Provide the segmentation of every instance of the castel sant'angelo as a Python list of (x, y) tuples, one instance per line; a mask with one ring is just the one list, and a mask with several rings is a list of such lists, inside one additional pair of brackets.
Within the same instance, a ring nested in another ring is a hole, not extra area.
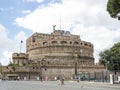
[(43, 79), (54, 80), (55, 77), (63, 77), (66, 79), (70, 79), (74, 76), (76, 75), (78, 76), (81, 74), (79, 73), (84, 73), (89, 74), (94, 72), (94, 71), (98, 72), (105, 69), (104, 68), (104, 67), (100, 65), (95, 65), (94, 62), (94, 55), (93, 57), (94, 48), (93, 44), (89, 42), (84, 41), (80, 39), (80, 35), (76, 35), (72, 34), (68, 31), (61, 30), (57, 30), (56, 31), (55, 26), (53, 26), (53, 31), (51, 34), (39, 33), (35, 33), (26, 40), (26, 53), (14, 53), (12, 54), (13, 64), (7, 66), (3, 66), (2, 69), (2, 75), (7, 78), (9, 79), (13, 79), (18, 78), (21, 80), (38, 80), (42, 77)]

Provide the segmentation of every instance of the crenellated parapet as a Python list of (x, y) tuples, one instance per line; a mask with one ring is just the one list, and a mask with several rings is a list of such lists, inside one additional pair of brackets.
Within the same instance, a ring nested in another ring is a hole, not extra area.
[(13, 62), (14, 64), (18, 64), (19, 66), (23, 66), (28, 63), (28, 55), (25, 53), (13, 53), (12, 56)]
[(92, 44), (89, 42), (81, 41), (80, 36), (78, 35), (69, 34), (71, 33), (68, 31), (64, 32), (66, 31), (55, 30), (53, 33), (49, 34), (38, 33), (34, 33), (32, 36), (27, 39), (27, 43), (26, 48), (27, 46), (27, 51), (31, 50), (31, 49), (39, 47), (54, 46), (65, 46), (63, 45), (70, 46), (78, 46), (85, 47), (91, 49), (93, 49), (93, 44)]

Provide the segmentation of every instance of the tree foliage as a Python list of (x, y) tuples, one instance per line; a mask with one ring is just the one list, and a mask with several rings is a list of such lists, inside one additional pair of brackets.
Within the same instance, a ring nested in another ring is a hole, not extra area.
[(107, 10), (112, 18), (116, 18), (118, 13), (120, 13), (120, 0), (108, 0), (107, 6)]
[(108, 49), (104, 51), (99, 54), (100, 58), (100, 63), (107, 67), (108, 70), (112, 71), (116, 71), (116, 72), (120, 71), (120, 42), (115, 44), (114, 45), (114, 46), (109, 49)]

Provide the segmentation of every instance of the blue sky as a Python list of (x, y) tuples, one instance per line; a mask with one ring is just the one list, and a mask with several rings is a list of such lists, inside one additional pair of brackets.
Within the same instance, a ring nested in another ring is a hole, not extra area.
[[(0, 3), (0, 14), (1, 12), (0, 17), (0, 24), (1, 22), (4, 26), (5, 24), (5, 27), (9, 29), (10, 33), (9, 31), (10, 34), (9, 35), (10, 38), (14, 38), (12, 37), (21, 30), (26, 31), (26, 34), (30, 34), (32, 32), (29, 30), (25, 29), (21, 27), (16, 26), (14, 23), (15, 23), (14, 20), (18, 17), (23, 17), (28, 13), (33, 11), (38, 7), (41, 5), (43, 5), (47, 6), (52, 0), (48, 0), (42, 1), (44, 0), (39, 0), (37, 1), (41, 1), (40, 3), (35, 0), (1, 0)], [(55, 0), (57, 1), (53, 1), (56, 2), (60, 2), (59, 0)]]
[(27, 0), (1, 0), (0, 3), (0, 24), (1, 22), (4, 26), (5, 25), (6, 28), (9, 29), (9, 37), (12, 38), (13, 38), (15, 34), (19, 32), (20, 30), (27, 31), (25, 32), (29, 34), (30, 32), (31, 34), (31, 31), (23, 28), (21, 27), (19, 27), (14, 24), (14, 20), (18, 17), (26, 16), (24, 15), (27, 13), (21, 13), (24, 11), (28, 11), (26, 10), (32, 11), (36, 9), (40, 4), (41, 3), (35, 2), (30, 2)]
[(35, 32), (49, 33), (52, 32), (52, 25), (57, 25), (56, 29), (60, 29), (60, 18), (61, 16), (61, 29), (69, 31), (74, 34), (76, 34), (80, 35), (81, 39), (87, 41), (88, 41), (94, 44), (94, 54), (95, 60), (97, 63), (99, 58), (98, 55), (101, 50), (105, 50), (106, 48), (110, 48), (113, 44), (120, 41), (120, 32), (119, 34), (120, 29), (119, 27), (120, 22), (116, 19), (111, 18), (106, 10), (106, 5), (108, 0), (0, 0), (0, 53), (0, 61), (3, 65), (7, 65), (11, 60), (12, 62), (11, 54), (14, 52), (19, 52), (20, 50), (20, 41), (23, 40), (22, 51), (22, 52), (26, 52), (25, 46), (26, 40), (27, 38)]

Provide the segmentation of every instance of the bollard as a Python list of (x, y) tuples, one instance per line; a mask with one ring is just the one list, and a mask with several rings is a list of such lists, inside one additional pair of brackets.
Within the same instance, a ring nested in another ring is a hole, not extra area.
[(110, 84), (114, 84), (114, 75), (112, 74), (110, 74)]
[(79, 82), (79, 79), (76, 81)]

